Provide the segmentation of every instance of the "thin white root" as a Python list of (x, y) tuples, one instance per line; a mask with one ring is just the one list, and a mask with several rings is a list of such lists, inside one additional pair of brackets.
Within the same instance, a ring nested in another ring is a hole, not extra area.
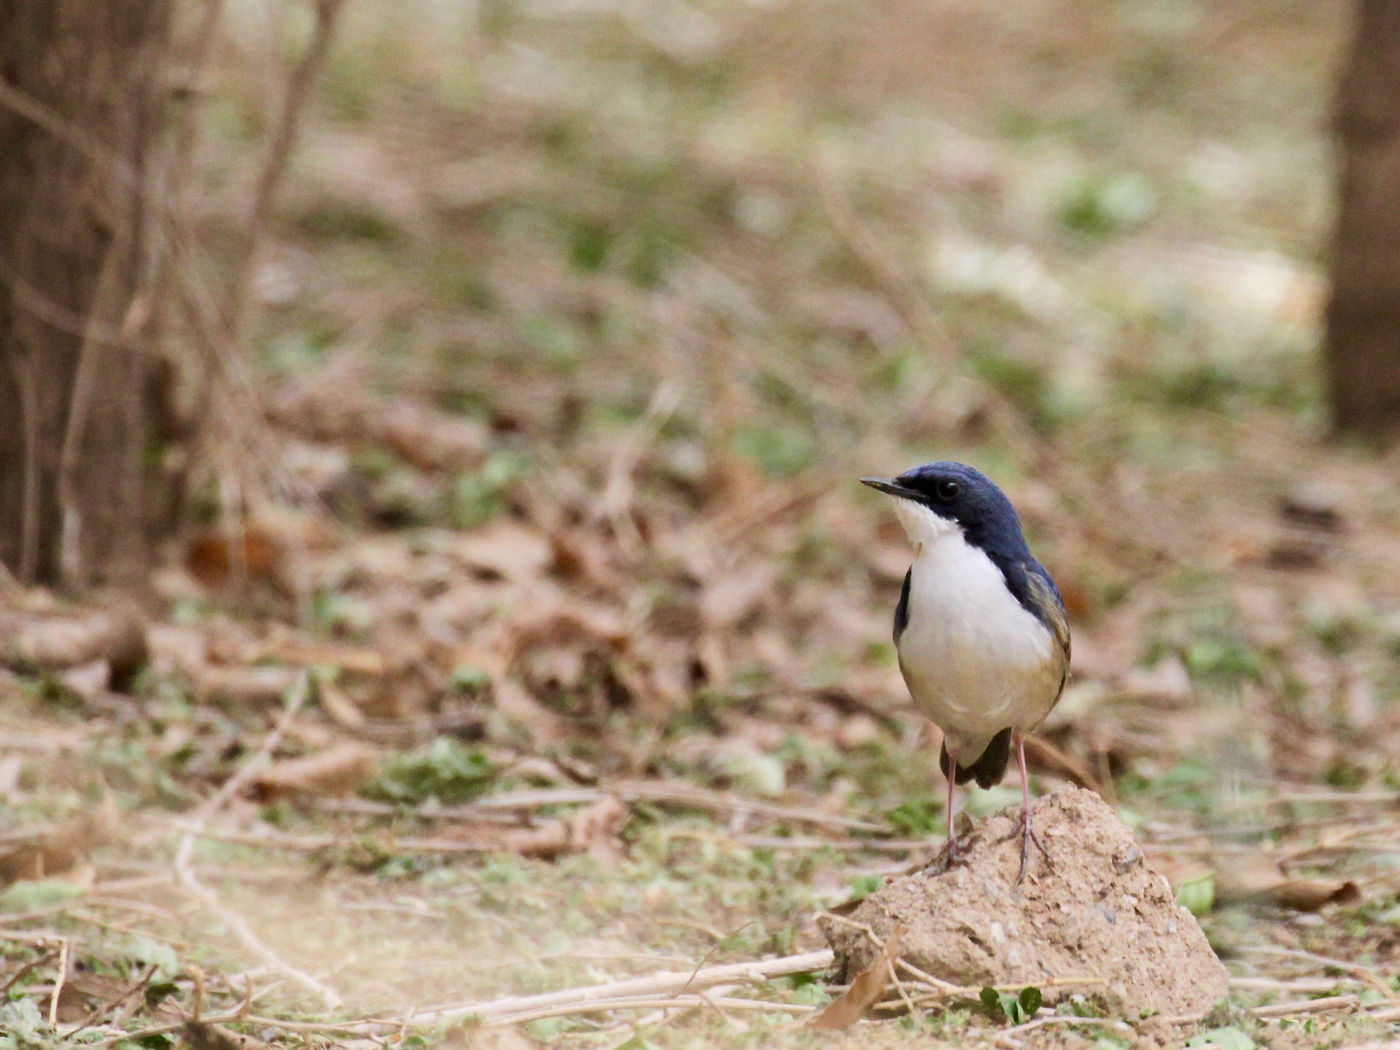
[(186, 892), (200, 901), (262, 963), (294, 983), (319, 996), (327, 1010), (339, 1009), (343, 1002), (341, 996), (321, 981), (286, 962), (256, 934), (243, 916), (224, 905), (215, 892), (200, 881), (192, 865), (192, 854), (195, 843), (205, 832), (211, 819), (243, 788), (269, 759), (305, 701), (309, 691), (309, 678), (304, 672), (298, 679), (289, 696), (286, 708), (278, 722), (247, 761), (195, 812), (176, 849), (173, 865), (177, 879)]

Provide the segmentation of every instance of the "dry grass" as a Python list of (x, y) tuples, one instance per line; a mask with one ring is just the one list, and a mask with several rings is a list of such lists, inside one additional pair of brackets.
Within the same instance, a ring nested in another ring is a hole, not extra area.
[[(1006, 484), (1073, 608), (1076, 680), (1045, 733), (1041, 788), (1069, 774), (1094, 782), (1134, 823), (1153, 863), (1218, 900), (1204, 924), (1241, 984), (1209, 1027), (1235, 1026), (1276, 1047), (1386, 1032), (1396, 948), (1395, 733), (1400, 716), (1400, 520), (1392, 457), (1324, 445), (1314, 365), (1329, 190), (1324, 114), (1345, 5), (937, 4), (832, 0), (822, 4), (348, 5), (251, 283), (263, 316), (253, 335), (279, 454), (260, 466), (289, 497), (254, 507), (235, 541), (217, 518), (155, 580), (150, 670), (121, 695), (91, 672), (33, 669), (4, 683), (0, 785), (26, 858), (53, 856), (36, 839), (68, 847), (73, 863), (0, 895), (8, 1011), (37, 1010), (31, 1041), (164, 1041), (194, 1014), (274, 1044), (364, 1040), (368, 1019), (387, 1021), (391, 1040), (493, 1045), (484, 1030), (412, 1029), (412, 1018), (453, 1006), (820, 950), (811, 918), (923, 853), (940, 820), (935, 767), (904, 702), (887, 626), (906, 556), (899, 533), (853, 479), (937, 456), (973, 460)], [(279, 81), (303, 27), (250, 3), (230, 6), (206, 110), (201, 241), (216, 264), (235, 265)], [(541, 1018), (499, 1046), (831, 1045), (796, 1026), (829, 991), (787, 976), (686, 1002)], [(903, 1045), (914, 1035), (955, 1045), (1125, 1046), (1133, 1034), (1108, 1020), (1049, 1022), (1013, 1034), (972, 1004), (861, 1026), (851, 1046)], [(124, 814), (114, 842), (82, 837), (105, 791)], [(303, 709), (283, 719), (282, 698), (305, 671), (314, 685)], [(1340, 900), (1294, 910), (1304, 879)], [(1135, 1024), (1140, 1039), (1180, 1039), (1161, 1019)], [(250, 765), (276, 724), (271, 774)], [(59, 945), (77, 965), (55, 993)], [(971, 800), (982, 813), (1008, 800), (996, 790)], [(1277, 998), (1283, 1020), (1245, 1012)], [(191, 873), (219, 908), (189, 896)], [(251, 952), (234, 915), (270, 954)]]

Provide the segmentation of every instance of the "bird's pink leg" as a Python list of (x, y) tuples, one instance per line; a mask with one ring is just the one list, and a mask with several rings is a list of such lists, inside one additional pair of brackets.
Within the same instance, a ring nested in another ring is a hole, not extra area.
[(1050, 855), (1033, 828), (1027, 766), (1024, 748), (1024, 736), (1018, 731), (1013, 731), (1013, 738), (1016, 745), (1023, 797), (1023, 805), (1020, 820), (1020, 830), (1022, 839), (1020, 868), (1017, 883), (1024, 879), (1028, 869), (1029, 847), (1032, 842), (1048, 860)]
[(954, 808), (956, 781), (956, 760), (950, 757), (949, 774), (947, 778), (946, 819), (947, 835), (944, 850), (929, 861), (925, 867), (925, 871), (934, 871), (941, 873), (948, 871), (960, 858), (955, 832), (955, 812)]
[(954, 826), (955, 820), (955, 813), (954, 809), (956, 778), (956, 762), (951, 762), (950, 767), (950, 773), (947, 779), (946, 821), (947, 837), (945, 849), (945, 870), (953, 865), (958, 858), (958, 852)]

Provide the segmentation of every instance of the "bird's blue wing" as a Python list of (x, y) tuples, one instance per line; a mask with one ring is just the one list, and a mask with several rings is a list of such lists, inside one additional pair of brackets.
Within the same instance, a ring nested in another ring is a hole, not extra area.
[(1036, 562), (1024, 565), (1026, 585), (1025, 597), (1017, 596), (1024, 606), (1041, 620), (1051, 631), (1068, 661), (1071, 644), (1069, 627), (1063, 602), (1057, 587), (1047, 571)]
[(1026, 597), (1023, 602), (1050, 630), (1056, 641), (1060, 660), (1060, 680), (1056, 698), (1056, 702), (1066, 683), (1071, 652), (1071, 640), (1066, 612), (1057, 587), (1047, 571), (1036, 562), (1032, 561), (1024, 566), (1026, 575)]

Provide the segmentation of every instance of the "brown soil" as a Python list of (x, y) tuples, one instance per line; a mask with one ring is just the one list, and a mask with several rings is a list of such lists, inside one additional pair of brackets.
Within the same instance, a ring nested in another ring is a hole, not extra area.
[[(1019, 886), (1014, 882), (1020, 865), (1015, 807), (980, 822), (960, 842), (964, 858), (947, 872), (923, 872), (894, 880), (864, 901), (849, 919), (868, 927), (883, 940), (901, 925), (900, 957), (914, 966), (957, 985), (1040, 985), (1049, 999), (1078, 989), (1130, 1016), (1152, 1010), (1179, 1015), (1207, 1010), (1228, 993), (1228, 975), (1191, 914), (1176, 903), (1166, 879), (1147, 866), (1131, 832), (1096, 794), (1068, 786), (1033, 804), (1034, 823), (1050, 857), (1032, 851), (1030, 872)], [(870, 965), (877, 950), (863, 930), (828, 920), (822, 924), (846, 979)], [(1086, 977), (1083, 987), (1066, 987), (1065, 978)]]

